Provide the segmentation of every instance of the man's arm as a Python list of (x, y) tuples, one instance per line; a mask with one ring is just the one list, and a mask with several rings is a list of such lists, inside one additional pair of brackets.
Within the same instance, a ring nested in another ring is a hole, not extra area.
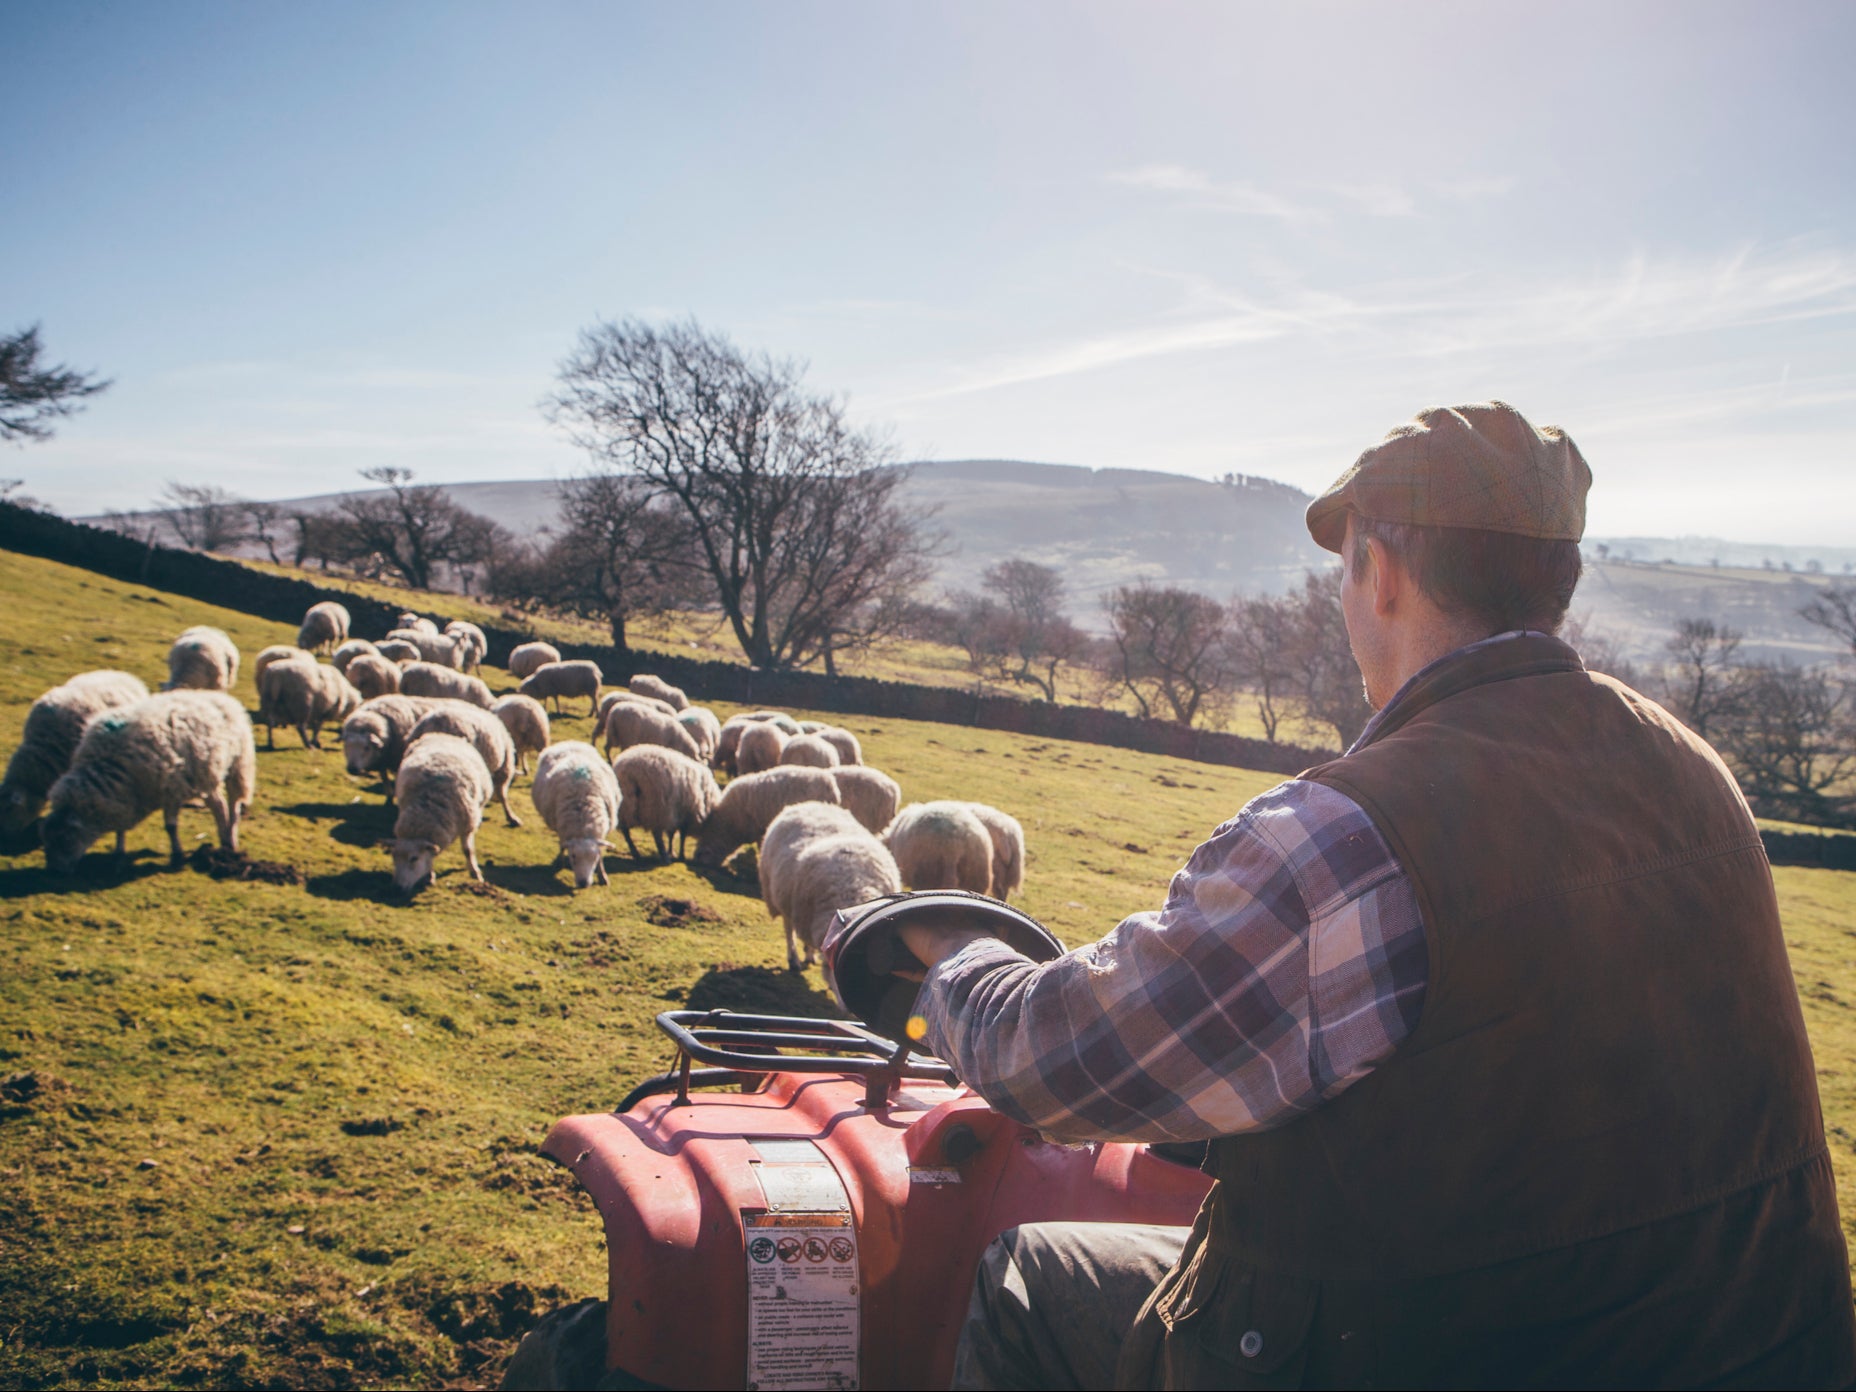
[(929, 1046), (997, 1108), (1062, 1140), (1196, 1140), (1277, 1126), (1337, 1095), (1394, 1050), (1416, 1024), (1428, 971), (1423, 932), (1409, 881), (1366, 815), (1349, 798), (1321, 785), (1292, 780), (1259, 797), (1202, 845), (1174, 879), (1164, 909), (1129, 917), (1104, 940), (1038, 967), (992, 937), (930, 925), (903, 927), (903, 941), (928, 967), (921, 1002)]

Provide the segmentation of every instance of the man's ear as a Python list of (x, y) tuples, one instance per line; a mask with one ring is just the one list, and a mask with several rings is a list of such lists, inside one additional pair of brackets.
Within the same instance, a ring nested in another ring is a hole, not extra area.
[(1359, 578), (1371, 589), (1374, 615), (1383, 618), (1389, 616), (1404, 593), (1408, 583), (1403, 568), (1381, 539), (1369, 536), (1366, 540), (1367, 559), (1367, 574)]

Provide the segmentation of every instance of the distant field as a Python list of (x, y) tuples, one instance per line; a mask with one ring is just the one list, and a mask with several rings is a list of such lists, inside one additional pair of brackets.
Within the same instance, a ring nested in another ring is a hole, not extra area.
[[(75, 881), (52, 881), (33, 850), (0, 857), (0, 1386), (93, 1383), (299, 1386), (468, 1383), (496, 1376), (502, 1358), (539, 1309), (604, 1290), (605, 1261), (596, 1214), (534, 1147), (557, 1116), (604, 1107), (669, 1059), (650, 1019), (673, 1002), (829, 1010), (817, 971), (791, 978), (752, 878), (611, 858), (612, 886), (573, 894), (520, 784), (513, 801), (529, 825), (509, 830), (493, 810), (479, 839), (489, 888), (468, 887), (456, 849), (441, 859), (439, 882), (407, 905), (393, 900), (386, 857), (373, 846), (392, 824), (371, 781), (346, 776), (337, 745), (317, 754), (281, 731), (276, 752), (264, 752), (246, 853), (299, 870), (302, 884), (219, 882), (192, 868), (170, 873), (158, 817), (130, 834), (127, 866), (93, 851)], [(1094, 938), (1128, 912), (1155, 906), (1191, 846), (1276, 777), (1126, 752), (932, 724), (852, 718), (870, 761), (899, 777), (909, 798), (959, 796), (994, 802), (1025, 822), (1031, 849), (1025, 907), (1071, 944)], [(8, 642), (0, 654), (0, 747), (11, 750), (30, 699), (75, 671), (112, 664), (158, 680), (171, 634), (194, 622), (225, 626), (249, 656), (290, 628), (0, 551)], [(1777, 880), (1819, 1066), (1846, 1217), (1856, 1217), (1856, 874), (1780, 869)], [(205, 845), (210, 817), (186, 813), (182, 839)], [(556, 737), (586, 737), (586, 719), (564, 716)]]

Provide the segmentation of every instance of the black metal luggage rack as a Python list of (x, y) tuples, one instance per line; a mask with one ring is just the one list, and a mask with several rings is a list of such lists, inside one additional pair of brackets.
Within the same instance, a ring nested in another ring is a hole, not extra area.
[[(658, 1014), (656, 1024), (677, 1046), (678, 1056), (672, 1070), (641, 1082), (615, 1108), (621, 1114), (646, 1097), (676, 1091), (676, 1105), (689, 1105), (691, 1087), (739, 1086), (748, 1091), (761, 1091), (771, 1073), (858, 1074), (865, 1082), (864, 1105), (873, 1111), (884, 1107), (893, 1088), (905, 1078), (959, 1084), (950, 1066), (851, 1021), (745, 1014), (715, 1008), (707, 1011), (669, 1011)], [(716, 1066), (695, 1068), (696, 1061)]]

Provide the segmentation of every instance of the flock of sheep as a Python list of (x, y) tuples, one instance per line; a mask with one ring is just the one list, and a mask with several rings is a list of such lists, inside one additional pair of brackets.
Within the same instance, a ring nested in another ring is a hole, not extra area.
[[(766, 710), (723, 721), (653, 675), (634, 676), (627, 688), (603, 692), (600, 667), (537, 641), (515, 648), (508, 665), (519, 691), (496, 697), (478, 674), (487, 644), (480, 628), (457, 620), (443, 629), (409, 612), (379, 643), (351, 637), (346, 607), (325, 601), (308, 610), (294, 644), (266, 647), (253, 663), (268, 748), (278, 725), (293, 726), (306, 747), (319, 748), (323, 726), (338, 721), (348, 773), (377, 775), (397, 815), (391, 849), (396, 887), (411, 894), (431, 879), (435, 860), (456, 841), (473, 878), (482, 881), (474, 840), (485, 806), (497, 800), (511, 826), (522, 824), (508, 803), (509, 787), (535, 755), (530, 794), (578, 888), (609, 882), (603, 859), (615, 830), (638, 858), (633, 831), (648, 831), (660, 861), (692, 852), (696, 865), (718, 866), (741, 846), (757, 843), (760, 887), (770, 914), (784, 921), (789, 967), (811, 961), (837, 909), (907, 889), (960, 888), (1007, 898), (1023, 886), (1023, 830), (1013, 817), (981, 803), (942, 801), (903, 805), (896, 780), (866, 764), (852, 732)], [(0, 829), (16, 836), (45, 810), (41, 838), (49, 869), (69, 874), (94, 842), (114, 831), (119, 854), (125, 832), (160, 809), (177, 863), (179, 810), (202, 805), (213, 811), (222, 848), (238, 852), (238, 825), (256, 787), (255, 723), (229, 692), (238, 677), (240, 652), (224, 631), (196, 626), (176, 637), (169, 654), (169, 679), (156, 694), (128, 672), (98, 671), (77, 675), (34, 702), (0, 788)], [(583, 740), (552, 742), (545, 702), (584, 697), (604, 751)]]

